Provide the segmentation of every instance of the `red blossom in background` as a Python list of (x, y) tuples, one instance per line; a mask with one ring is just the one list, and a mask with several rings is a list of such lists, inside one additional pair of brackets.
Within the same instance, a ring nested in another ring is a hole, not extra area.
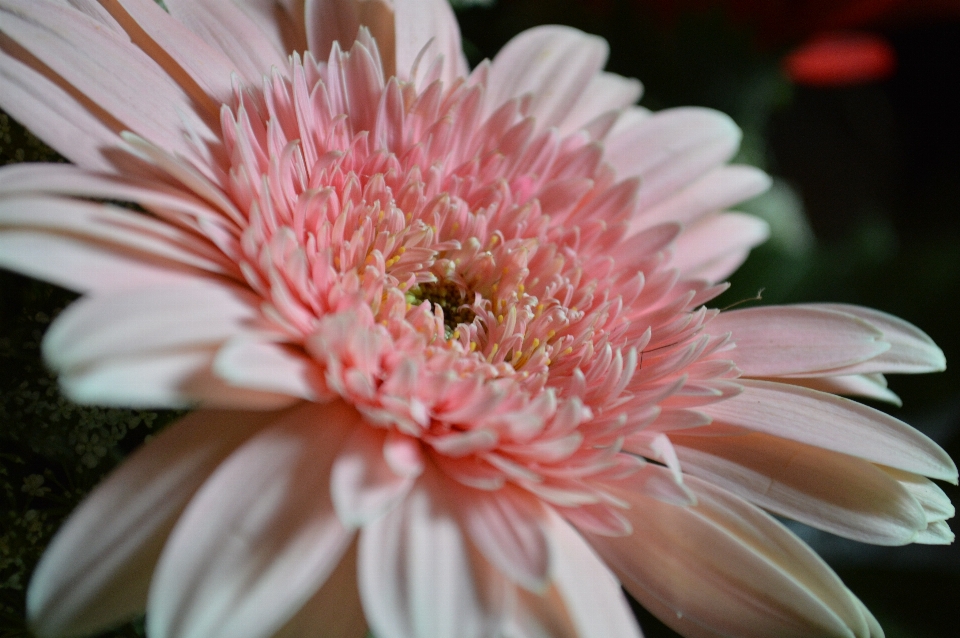
[(670, 24), (684, 14), (707, 11), (719, 6), (735, 24), (749, 27), (754, 31), (757, 44), (764, 48), (790, 48), (783, 60), (784, 71), (793, 82), (811, 85), (845, 85), (879, 80), (891, 76), (896, 67), (896, 54), (886, 38), (872, 30), (914, 22), (960, 16), (960, 4), (955, 0), (638, 0), (639, 4), (653, 8), (663, 21)]

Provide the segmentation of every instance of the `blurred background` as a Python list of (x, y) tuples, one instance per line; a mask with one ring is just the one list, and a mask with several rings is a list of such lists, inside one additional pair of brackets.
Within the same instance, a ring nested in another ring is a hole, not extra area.
[[(769, 221), (773, 235), (732, 278), (732, 287), (716, 304), (719, 308), (762, 293), (762, 303), (830, 301), (864, 304), (902, 317), (925, 329), (946, 352), (949, 367), (945, 374), (890, 378), (890, 387), (903, 398), (903, 408), (876, 405), (924, 431), (960, 460), (960, 89), (960, 0), (454, 0), (471, 65), (494, 55), (511, 36), (536, 24), (564, 23), (605, 37), (612, 48), (607, 70), (641, 79), (646, 88), (640, 104), (653, 110), (682, 105), (708, 106), (728, 112), (745, 131), (739, 161), (761, 166), (776, 178), (772, 191), (740, 207)], [(73, 298), (64, 291), (0, 271), (0, 560), (0, 638), (29, 637), (23, 621), (24, 590), (33, 566), (56, 527), (92, 486), (130, 451), (177, 415), (172, 413), (111, 410), (74, 406), (61, 397), (39, 358), (38, 343), (51, 318)], [(960, 546), (884, 548), (863, 545), (791, 524), (832, 566), (881, 621), (889, 638), (954, 638), (960, 635)], [(56, 155), (0, 112), (0, 164), (24, 161), (58, 161)], [(644, 633), (651, 638), (677, 636), (639, 608)], [(139, 636), (143, 628), (135, 623), (108, 635)], [(955, 503), (960, 501), (960, 489), (943, 486)]]

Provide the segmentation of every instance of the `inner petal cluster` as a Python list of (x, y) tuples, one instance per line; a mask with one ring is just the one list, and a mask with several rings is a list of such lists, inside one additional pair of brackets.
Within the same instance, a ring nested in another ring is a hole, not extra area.
[(265, 313), (281, 339), (307, 352), (321, 370), (326, 389), (357, 407), (368, 423), (420, 441), (437, 465), (465, 484), (492, 490), (510, 480), (564, 507), (610, 500), (596, 481), (629, 474), (644, 461), (622, 452), (624, 443), (672, 406), (681, 409), (723, 395), (709, 381), (732, 375), (732, 363), (702, 367), (699, 389), (683, 371), (697, 361), (708, 362), (725, 343), (699, 333), (708, 311), (692, 311), (720, 290), (701, 282), (684, 282), (664, 264), (678, 227), (666, 225), (628, 236), (627, 223), (636, 213), (637, 180), (618, 181), (590, 133), (583, 131), (564, 137), (527, 116), (523, 97), (491, 106), (485, 96), (485, 66), (451, 86), (429, 81), (423, 88), (392, 78), (385, 82), (374, 42), (362, 36), (349, 53), (335, 47), (326, 63), (294, 58), (290, 74), (266, 77), (262, 90), (238, 87), (234, 108), (224, 107), (222, 119), (232, 199), (249, 218), (240, 238), (237, 260), (249, 285), (265, 299)]

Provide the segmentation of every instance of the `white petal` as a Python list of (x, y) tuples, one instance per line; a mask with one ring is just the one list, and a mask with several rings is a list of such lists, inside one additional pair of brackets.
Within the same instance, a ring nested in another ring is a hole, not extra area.
[(290, 346), (266, 340), (257, 339), (255, 335), (243, 335), (231, 340), (220, 348), (213, 363), (213, 370), (217, 376), (233, 386), (286, 395), (312, 401), (317, 401), (326, 397), (321, 374), (315, 362), (301, 352)]
[(354, 536), (339, 523), (328, 495), (329, 470), (343, 439), (358, 422), (358, 414), (342, 402), (325, 405), (306, 404), (291, 411), (243, 445), (224, 462), (197, 493), (172, 532), (160, 560), (149, 592), (147, 632), (157, 638), (266, 638), (290, 620), (331, 575)]
[(140, 612), (145, 608), (150, 577), (168, 533), (193, 494), (229, 453), (277, 415), (273, 413), (199, 411), (181, 419), (135, 453), (92, 492), (72, 515), (54, 538), (33, 575), (27, 597), (28, 614), (35, 630), (42, 636), (89, 633), (105, 629)]

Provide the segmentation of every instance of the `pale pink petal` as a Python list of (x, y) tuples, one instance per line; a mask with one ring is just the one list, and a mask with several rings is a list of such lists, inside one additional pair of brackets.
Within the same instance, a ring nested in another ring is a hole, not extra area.
[(943, 371), (946, 367), (946, 362), (943, 352), (923, 331), (904, 320), (878, 310), (845, 304), (813, 304), (820, 307), (850, 314), (868, 322), (883, 333), (884, 339), (891, 344), (891, 350), (863, 365), (836, 371), (839, 374), (870, 373), (922, 373)]
[(745, 379), (739, 381), (745, 389), (742, 393), (727, 400), (702, 407), (703, 411), (722, 423), (739, 426), (858, 457), (880, 464), (956, 483), (958, 471), (952, 460), (938, 445), (923, 434), (891, 416), (850, 400), (796, 386), (766, 381)]
[(769, 236), (769, 227), (766, 222), (754, 216), (735, 212), (718, 214), (702, 219), (686, 229), (677, 240), (673, 259), (671, 265), (680, 269), (683, 277), (691, 279), (702, 279), (712, 282), (722, 282), (741, 265), (752, 248), (764, 242)]
[(302, 638), (315, 635), (319, 638), (364, 638), (367, 634), (367, 624), (363, 614), (357, 582), (357, 544), (355, 540), (342, 557), (337, 566), (317, 592), (290, 621), (273, 634), (272, 638)]
[(388, 430), (367, 425), (356, 428), (347, 440), (333, 465), (330, 484), (330, 490), (337, 513), (343, 524), (352, 527), (360, 527), (373, 520), (382, 516), (404, 498), (416, 479), (416, 475), (399, 475), (392, 470), (385, 459), (385, 447)]
[(871, 463), (853, 457), (759, 433), (728, 437), (700, 437), (682, 434), (673, 437), (684, 470), (773, 512), (854, 540), (883, 545), (900, 545), (912, 542), (917, 533), (926, 527), (927, 521), (920, 503), (903, 487)]
[(20, 47), (4, 38), (0, 38), (0, 80), (3, 86), (4, 110), (17, 121), (29, 129), (36, 132), (41, 139), (59, 153), (79, 166), (92, 170), (111, 172), (118, 172), (118, 156), (129, 156), (114, 150), (122, 144), (115, 123), (104, 121), (99, 113), (91, 111), (83, 99), (71, 93), (68, 87), (61, 86), (53, 79), (20, 61), (24, 54)]
[(825, 377), (791, 378), (781, 378), (776, 381), (798, 385), (823, 392), (846, 396), (863, 397), (894, 404), (899, 407), (903, 404), (898, 395), (888, 389), (886, 381), (882, 374), (845, 375)]
[(373, 635), (400, 638), (476, 638), (491, 634), (500, 621), (486, 607), (471, 565), (468, 543), (445, 499), (439, 477), (428, 471), (423, 475), (401, 504), (379, 519), (365, 526), (360, 533), (358, 579), (364, 609)]
[(299, 51), (304, 52), (308, 50), (305, 17), (310, 15), (309, 7), (318, 0), (234, 0), (257, 24), (263, 33), (278, 51), (285, 52)]
[(146, 262), (173, 261), (175, 266), (185, 266), (219, 274), (235, 272), (236, 266), (230, 263), (209, 243), (193, 235), (147, 216), (114, 206), (50, 197), (23, 196), (0, 199), (0, 229), (35, 230), (79, 236), (88, 242), (102, 245), (103, 249), (128, 254), (133, 253)]
[(219, 117), (219, 105), (231, 102), (233, 97), (232, 75), (235, 71), (235, 65), (222, 51), (209, 45), (155, 3), (138, 0), (116, 0), (105, 5), (135, 43), (156, 61), (181, 86), (215, 119)]
[(719, 112), (704, 108), (684, 107), (661, 111), (648, 116), (634, 118), (629, 126), (616, 127), (605, 141), (605, 160), (611, 163), (621, 178), (639, 176), (643, 183), (640, 193), (640, 215), (726, 162), (737, 150), (741, 136), (740, 130), (729, 117)]
[(125, 37), (103, 27), (94, 20), (77, 11), (63, 8), (41, 0), (1, 0), (0, 5), (4, 33), (31, 53), (127, 129), (188, 157), (200, 157), (198, 150), (187, 142), (186, 132), (191, 131), (202, 139), (211, 141), (217, 138), (211, 127), (217, 125), (215, 120), (204, 120), (195, 111), (187, 94), (165, 74), (158, 64)]
[[(466, 77), (469, 70), (462, 48), (459, 26), (448, 0), (393, 0), (395, 16), (396, 74), (398, 78), (412, 80), (422, 89), (422, 80), (440, 55), (443, 65), (440, 76), (446, 86), (451, 86), (457, 78)], [(418, 61), (423, 51), (426, 55)]]
[[(387, 0), (312, 0), (306, 3), (306, 28), (310, 49), (316, 58), (325, 60), (336, 40), (342, 49), (349, 50), (357, 38), (359, 27), (364, 26), (370, 31), (376, 42), (382, 60), (385, 76), (397, 75), (396, 56), (396, 35), (394, 6)], [(410, 68), (403, 68), (404, 73), (409, 72)]]
[[(259, 300), (246, 289), (210, 280), (197, 279), (186, 284), (133, 289), (108, 295), (87, 296), (73, 304), (57, 317), (45, 337), (43, 347), (48, 363), (66, 373), (115, 357), (133, 357), (152, 352), (174, 351), (194, 346), (220, 343), (244, 331), (259, 315)], [(176, 315), (164, 311), (171, 307), (177, 307)]]
[(61, 389), (75, 403), (123, 407), (160, 408), (186, 408), (199, 406), (256, 410), (274, 410), (289, 406), (299, 400), (289, 395), (229, 385), (211, 371), (216, 354), (216, 348), (198, 348), (167, 353), (155, 353), (139, 357), (114, 358), (83, 369), (61, 375), (60, 380)]
[(493, 59), (489, 73), (487, 103), (493, 110), (511, 98), (530, 94), (529, 114), (535, 117), (539, 127), (561, 126), (572, 114), (583, 93), (592, 80), (602, 69), (608, 54), (608, 48), (604, 40), (569, 27), (557, 26), (539, 26), (523, 32), (507, 43)]
[(558, 516), (551, 516), (550, 521), (550, 537), (554, 545), (553, 582), (565, 604), (567, 612), (580, 638), (642, 638), (633, 614), (616, 578), (604, 562), (577, 531)]
[(754, 167), (742, 165), (725, 165), (713, 169), (688, 186), (656, 205), (645, 209), (632, 223), (633, 228), (641, 228), (667, 221), (692, 222), (708, 214), (722, 210), (751, 198), (767, 190), (771, 183), (770, 177), (762, 171)]
[(558, 126), (560, 133), (566, 135), (587, 127), (608, 112), (627, 108), (638, 100), (642, 92), (642, 86), (638, 80), (624, 77), (611, 73), (602, 72), (594, 75), (572, 109)]
[(625, 512), (635, 530), (630, 538), (586, 536), (619, 577), (628, 591), (669, 626), (690, 636), (736, 636), (746, 638), (826, 636), (866, 638), (870, 631), (856, 600), (824, 562), (779, 523), (755, 507), (691, 476), (687, 483), (697, 496), (697, 506), (677, 507), (638, 495), (618, 494), (631, 500), (633, 507)]
[(167, 638), (266, 638), (286, 623), (312, 597), (336, 567), (354, 536), (338, 522), (326, 489), (332, 462), (344, 437), (358, 422), (357, 412), (341, 402), (323, 405), (307, 404), (288, 412), (234, 452), (211, 476), (190, 503), (166, 543), (150, 587), (147, 629), (150, 635)]
[(509, 485), (493, 491), (475, 489), (453, 483), (449, 488), (452, 496), (452, 501), (461, 525), (469, 535), (472, 542), (492, 565), (514, 582), (531, 591), (542, 591), (546, 588), (551, 559), (546, 530), (547, 514), (542, 505), (529, 494)]
[(938, 521), (950, 519), (955, 515), (956, 511), (949, 498), (940, 487), (925, 477), (911, 473), (886, 467), (881, 467), (882, 470), (900, 483), (922, 506), (928, 521)]
[(286, 395), (312, 401), (319, 401), (328, 397), (323, 388), (322, 374), (313, 360), (290, 346), (253, 335), (245, 334), (231, 339), (220, 348), (213, 363), (213, 370), (217, 376), (233, 386)]
[(819, 375), (828, 370), (850, 366), (873, 358), (890, 349), (890, 344), (883, 340), (883, 333), (870, 324), (851, 315), (814, 306), (796, 305), (792, 306), (767, 306), (722, 312), (707, 325), (712, 334), (731, 333), (737, 349), (731, 354), (745, 377), (810, 376)]
[(100, 485), (69, 518), (52, 542), (33, 575), (27, 597), (28, 614), (35, 630), (42, 636), (90, 633), (103, 630), (142, 611), (145, 607), (150, 577), (166, 537), (193, 494), (228, 454), (277, 415), (273, 413), (199, 411), (181, 419), (135, 453)]
[(92, 242), (78, 240), (68, 235), (57, 235), (36, 231), (13, 230), (0, 228), (0, 266), (52, 283), (77, 292), (112, 292), (145, 286), (185, 283), (196, 278), (194, 274), (173, 264), (168, 267), (162, 263), (152, 263), (123, 254)]
[(245, 81), (254, 86), (260, 85), (264, 75), (268, 74), (273, 66), (282, 69), (286, 68), (286, 52), (277, 49), (271, 40), (249, 16), (230, 0), (206, 0), (202, 3), (191, 0), (169, 0), (164, 2), (171, 15), (182, 23), (210, 46), (220, 51), (231, 60), (236, 70)]

